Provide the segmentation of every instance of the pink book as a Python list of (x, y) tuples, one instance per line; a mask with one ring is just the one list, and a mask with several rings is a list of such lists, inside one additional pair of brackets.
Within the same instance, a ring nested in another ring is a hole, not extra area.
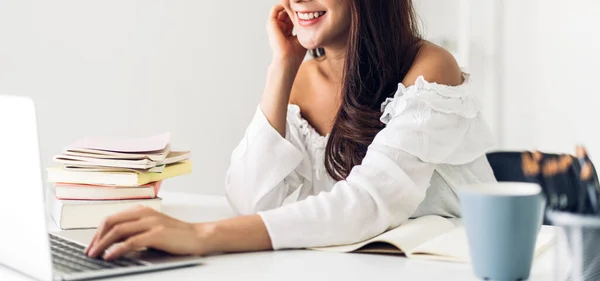
[(157, 197), (162, 181), (157, 181), (145, 185), (134, 187), (105, 186), (101, 185), (73, 184), (75, 183), (55, 183), (55, 198), (62, 200), (115, 200), (138, 199), (151, 199)]

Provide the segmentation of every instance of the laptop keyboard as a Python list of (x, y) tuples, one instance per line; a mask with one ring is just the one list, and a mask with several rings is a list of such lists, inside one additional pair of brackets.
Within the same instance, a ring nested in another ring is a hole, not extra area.
[(53, 234), (49, 234), (53, 264), (55, 270), (65, 273), (71, 273), (109, 269), (139, 266), (144, 266), (144, 264), (138, 261), (124, 257), (109, 261), (89, 257), (84, 254), (84, 247), (61, 238)]

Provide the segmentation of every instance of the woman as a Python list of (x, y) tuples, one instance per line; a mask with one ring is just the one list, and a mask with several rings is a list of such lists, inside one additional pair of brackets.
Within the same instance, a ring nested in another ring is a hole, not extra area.
[[(94, 257), (102, 255), (107, 259), (113, 259), (137, 248), (151, 247), (177, 254), (203, 254), (336, 245), (361, 241), (379, 234), (413, 217), (431, 214), (452, 217), (460, 216), (455, 188), (463, 184), (496, 181), (484, 154), (492, 146), (492, 137), (482, 118), (477, 100), (468, 93), (468, 76), (462, 73), (451, 55), (441, 48), (419, 38), (411, 0), (283, 0), (270, 13), (268, 32), (273, 55), (263, 96), (243, 139), (233, 152), (226, 182), (227, 197), (231, 205), (241, 216), (211, 223), (189, 224), (145, 208), (139, 208), (110, 217), (98, 230), (86, 254)], [(304, 60), (308, 49), (316, 58)]]

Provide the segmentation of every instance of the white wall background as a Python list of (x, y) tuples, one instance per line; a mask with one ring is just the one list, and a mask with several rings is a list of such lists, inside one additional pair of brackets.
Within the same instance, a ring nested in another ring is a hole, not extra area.
[(500, 147), (501, 122), (499, 114), (498, 99), (500, 89), (498, 80), (499, 74), (496, 66), (501, 56), (498, 37), (494, 36), (501, 27), (498, 21), (500, 20), (496, 12), (499, 6), (496, 1), (456, 0), (413, 0), (423, 26), (423, 35), (426, 39), (442, 46), (454, 54), (460, 65), (471, 77), (472, 93), (480, 98), (484, 105), (483, 114), (490, 126), (498, 141), (498, 147)]
[[(51, 157), (72, 140), (91, 134), (143, 135), (171, 131), (175, 147), (192, 150), (195, 167), (192, 175), (167, 181), (163, 188), (221, 195), (230, 152), (240, 139), (260, 97), (270, 56), (264, 24), (270, 8), (277, 0), (258, 1), (122, 0), (83, 1), (79, 0), (2, 0), (0, 4), (0, 94), (31, 95), (38, 103), (43, 163), (51, 166)], [(470, 54), (466, 68), (472, 75), (475, 91), (484, 101), (486, 117), (497, 137), (500, 149), (536, 149), (571, 152), (576, 143), (585, 143), (593, 155), (600, 153), (600, 131), (595, 126), (600, 117), (600, 98), (596, 78), (600, 63), (600, 38), (595, 27), (600, 26), (600, 2), (592, 0), (559, 1), (555, 0), (527, 0), (483, 1), (471, 0)], [(414, 0), (423, 21), (426, 37), (435, 41), (456, 52), (460, 30), (460, 0)]]
[(270, 54), (265, 29), (266, 20), (271, 6), (278, 0), (245, 1), (135, 0), (1, 0), (0, 5), (0, 94), (25, 95), (33, 97), (37, 103), (38, 108), (42, 157), (45, 166), (52, 165), (51, 157), (72, 141), (85, 135), (145, 135), (171, 131), (175, 148), (192, 150), (195, 167), (192, 175), (166, 181), (163, 189), (215, 194), (222, 194), (225, 174), (231, 151), (240, 139), (261, 95)]
[(503, 113), (505, 117), (504, 136), (507, 147), (536, 147), (544, 150), (573, 153), (575, 144), (582, 143), (587, 146), (592, 157), (600, 154), (600, 132), (597, 125), (600, 118), (600, 99), (598, 81), (598, 71), (600, 67), (600, 38), (598, 28), (600, 24), (600, 2), (592, 0), (559, 1), (555, 0), (536, 0), (522, 1), (512, 0), (507, 3), (506, 10), (514, 12), (507, 22), (506, 58), (505, 63), (506, 83), (509, 87), (504, 92), (505, 103)]
[[(470, 54), (468, 68), (474, 79), (474, 92), (481, 96), (485, 106), (484, 113), (497, 137), (499, 150), (540, 149), (544, 151), (574, 153), (575, 144), (585, 144), (592, 157), (600, 153), (600, 130), (596, 129), (596, 120), (600, 120), (600, 99), (597, 75), (600, 64), (600, 37), (597, 28), (600, 24), (600, 2), (592, 0), (559, 1), (555, 0), (525, 0), (483, 1), (470, 0), (471, 19), (470, 36)], [(459, 39), (460, 12), (458, 8), (461, 0), (444, 1), (428, 0), (415, 0), (428, 26), (428, 37), (433, 39), (442, 38)]]

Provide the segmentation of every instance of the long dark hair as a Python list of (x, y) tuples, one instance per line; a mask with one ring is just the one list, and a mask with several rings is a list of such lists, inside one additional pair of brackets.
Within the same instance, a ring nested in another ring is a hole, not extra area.
[[(352, 19), (348, 39), (348, 49), (344, 68), (342, 94), (343, 100), (334, 122), (325, 151), (325, 167), (330, 176), (336, 180), (343, 180), (348, 176), (352, 168), (361, 163), (369, 146), (378, 132), (384, 128), (384, 124), (379, 121), (381, 115), (380, 105), (397, 90), (398, 85), (404, 78), (416, 57), (421, 41), (415, 11), (411, 0), (351, 0)], [(325, 55), (321, 48), (312, 52), (315, 56)]]

